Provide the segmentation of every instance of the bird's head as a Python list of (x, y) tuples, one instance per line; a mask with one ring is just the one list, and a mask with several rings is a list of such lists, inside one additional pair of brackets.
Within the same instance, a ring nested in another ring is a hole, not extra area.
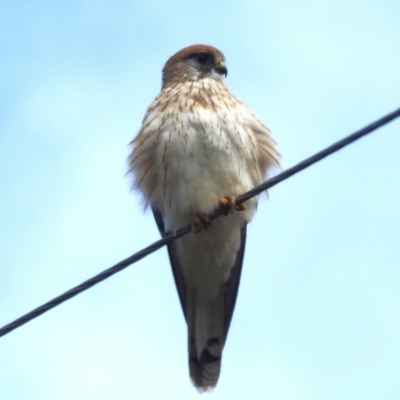
[(199, 44), (187, 47), (181, 50), (168, 59), (163, 69), (162, 87), (165, 88), (172, 85), (186, 81), (197, 81), (209, 77), (221, 81), (227, 76), (227, 69), (225, 65), (225, 57), (219, 50), (212, 46)]

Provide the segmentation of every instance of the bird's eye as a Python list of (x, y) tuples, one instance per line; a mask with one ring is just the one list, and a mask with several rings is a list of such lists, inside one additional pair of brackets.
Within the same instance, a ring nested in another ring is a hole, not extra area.
[(209, 54), (205, 53), (199, 53), (194, 56), (194, 57), (196, 61), (200, 64), (208, 64), (211, 60), (211, 56)]

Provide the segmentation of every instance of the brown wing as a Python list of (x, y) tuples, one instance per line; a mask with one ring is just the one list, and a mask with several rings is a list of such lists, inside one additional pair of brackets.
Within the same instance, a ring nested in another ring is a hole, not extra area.
[(225, 288), (225, 296), (224, 319), (224, 336), (225, 334), (224, 342), (226, 339), (232, 318), (236, 302), (240, 281), (243, 262), (245, 250), (246, 238), (247, 225), (244, 225), (241, 229), (241, 240), (240, 247), (238, 251), (235, 263), (232, 268), (230, 277), (226, 283), (224, 284)]
[[(224, 343), (227, 336), (236, 302), (239, 286), (245, 249), (247, 225), (245, 225), (241, 230), (241, 242), (235, 262), (232, 268), (230, 277), (224, 285)], [(186, 321), (187, 319), (186, 305), (187, 303), (187, 292), (186, 285), (183, 274), (183, 270), (177, 255), (175, 241), (167, 245), (170, 262), (174, 278), (181, 305)], [(153, 210), (154, 217), (162, 238), (166, 235), (163, 219), (161, 214), (158, 210), (154, 209)]]
[[(186, 309), (186, 285), (183, 274), (181, 265), (177, 256), (176, 247), (176, 243), (171, 241), (167, 246), (170, 262), (174, 278), (180, 301), (183, 312), (186, 320), (187, 320)], [(153, 208), (152, 210), (157, 226), (162, 237), (166, 236), (165, 228), (163, 218), (160, 212)]]

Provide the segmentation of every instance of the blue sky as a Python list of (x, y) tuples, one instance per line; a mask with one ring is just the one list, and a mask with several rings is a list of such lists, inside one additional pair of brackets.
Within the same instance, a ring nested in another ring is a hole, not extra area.
[[(127, 144), (137, 132), (148, 104), (160, 90), (161, 68), (169, 56), (186, 45), (200, 43), (213, 44), (225, 53), (229, 70), (227, 85), (271, 128), (283, 158), (285, 168), (400, 106), (400, 3), (394, 0), (346, 1), (156, 1), (17, 1), (0, 3), (0, 249), (0, 327), (158, 239), (158, 233), (150, 213), (143, 214), (136, 195), (130, 192), (126, 171)], [(400, 360), (400, 200), (400, 120), (391, 124), (270, 190), (269, 201), (263, 199), (249, 231), (243, 276), (237, 306), (225, 349), (220, 382), (212, 395), (213, 399), (242, 398), (281, 400), (398, 399)], [(185, 326), (165, 250), (161, 250), (126, 270), (0, 339), (0, 399), (48, 400), (199, 398), (188, 379)]]

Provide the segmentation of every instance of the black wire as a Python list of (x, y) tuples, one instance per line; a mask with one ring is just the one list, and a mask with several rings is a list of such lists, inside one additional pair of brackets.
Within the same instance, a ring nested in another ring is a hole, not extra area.
[[(5, 335), (15, 329), (75, 296), (117, 273), (176, 239), (191, 232), (190, 226), (178, 230), (175, 234), (170, 234), (152, 244), (110, 268), (89, 279), (28, 313), (0, 329), (0, 337)], [(240, 196), (236, 199), (239, 203), (244, 202), (294, 175), (344, 147), (350, 144), (371, 132), (390, 122), (400, 116), (400, 109), (397, 110), (387, 115), (319, 152), (276, 176), (246, 193)], [(218, 209), (209, 217), (212, 219), (216, 218), (222, 214), (222, 210)]]

